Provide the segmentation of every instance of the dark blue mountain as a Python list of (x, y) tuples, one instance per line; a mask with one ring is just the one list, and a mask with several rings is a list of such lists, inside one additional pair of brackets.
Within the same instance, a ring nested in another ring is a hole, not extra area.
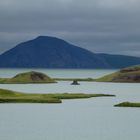
[(136, 57), (123, 56), (117, 55), (97, 54), (84, 49), (73, 45), (61, 39), (60, 39), (53, 37), (44, 36), (40, 36), (35, 39), (20, 44), (6, 52), (1, 55), (0, 56), (0, 67), (11, 68), (120, 68), (132, 65), (140, 64), (140, 58)]
[(54, 37), (40, 36), (35, 39), (20, 44), (6, 52), (0, 56), (0, 67), (8, 67), (12, 68), (16, 67), (31, 68), (29, 67), (42, 68), (108, 68), (110, 67), (106, 61), (102, 58), (96, 54), (93, 53), (89, 51), (73, 45), (68, 43), (63, 40)]
[(101, 53), (103, 54), (99, 54), (101, 57), (105, 59), (112, 68), (122, 68), (131, 66), (135, 65), (139, 65), (140, 63), (140, 57), (136, 57), (123, 55), (119, 55), (105, 54)]

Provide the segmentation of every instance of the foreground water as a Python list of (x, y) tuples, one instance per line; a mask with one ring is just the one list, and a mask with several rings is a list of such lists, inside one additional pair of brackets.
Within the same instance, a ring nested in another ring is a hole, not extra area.
[[(81, 82), (81, 86), (71, 86), (70, 83), (72, 82), (59, 82), (56, 84), (34, 84), (7, 85), (1, 84), (0, 88), (12, 89), (18, 91), (36, 93), (59, 93), (63, 92), (96, 93), (115, 94), (117, 97), (107, 97), (95, 98), (79, 100), (64, 100), (62, 104), (0, 104), (0, 139), (3, 140), (94, 140), (140, 140), (140, 132), (139, 134), (140, 126), (139, 124), (140, 120), (140, 108), (116, 108), (112, 106), (115, 104), (124, 101), (140, 101), (140, 84), (118, 83), (113, 83)], [(53, 77), (68, 77), (72, 78), (77, 77), (91, 77), (93, 78), (102, 76), (109, 73), (114, 72), (111, 70), (52, 70), (38, 69), (37, 71), (43, 72)], [(20, 72), (29, 71), (25, 69), (15, 69), (11, 70), (5, 69), (0, 69), (0, 77), (11, 77)]]

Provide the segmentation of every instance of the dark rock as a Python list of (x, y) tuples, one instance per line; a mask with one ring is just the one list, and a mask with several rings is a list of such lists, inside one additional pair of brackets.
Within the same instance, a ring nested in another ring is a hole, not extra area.
[(72, 80), (74, 81), (70, 84), (73, 85), (80, 85), (77, 80)]
[(42, 81), (48, 79), (45, 77), (47, 76), (41, 73), (36, 72), (32, 72), (31, 75), (31, 79), (34, 81)]

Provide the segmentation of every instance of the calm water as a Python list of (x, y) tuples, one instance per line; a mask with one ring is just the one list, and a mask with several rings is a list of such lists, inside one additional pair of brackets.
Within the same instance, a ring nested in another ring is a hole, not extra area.
[[(113, 83), (81, 82), (81, 86), (73, 86), (69, 84), (72, 82), (59, 82), (56, 84), (39, 84), (31, 85), (33, 84), (22, 85), (24, 84), (16, 85), (0, 85), (0, 88), (12, 89), (18, 91), (36, 93), (58, 93), (65, 92), (94, 93), (98, 93), (115, 94), (117, 97), (106, 97), (76, 100), (64, 100), (62, 104), (0, 104), (0, 140), (140, 140), (140, 108), (116, 108), (112, 106), (115, 104), (124, 101), (140, 101), (140, 84), (117, 83)], [(102, 76), (109, 73), (113, 72), (113, 70), (51, 70), (39, 69), (36, 71), (41, 71), (53, 77), (71, 77), (69, 78), (78, 77), (91, 77), (93, 78)], [(30, 71), (29, 70), (23, 69), (14, 69), (10, 70), (6, 69), (0, 69), (0, 77), (10, 77), (20, 72)]]

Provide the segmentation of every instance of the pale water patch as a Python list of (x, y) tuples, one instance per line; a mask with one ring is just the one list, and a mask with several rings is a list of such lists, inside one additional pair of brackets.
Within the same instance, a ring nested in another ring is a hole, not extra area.
[[(40, 93), (54, 93), (69, 92), (76, 93), (74, 92), (83, 93), (96, 93), (115, 94), (117, 97), (102, 97), (86, 99), (64, 100), (62, 104), (0, 104), (0, 139), (5, 140), (139, 140), (140, 136), (139, 132), (140, 128), (139, 122), (140, 120), (140, 108), (117, 108), (112, 106), (115, 104), (124, 101), (140, 101), (140, 84), (118, 83), (109, 83), (87, 82), (80, 82), (80, 86), (74, 86), (70, 85), (71, 81), (62, 81), (55, 84), (18, 84), (14, 85), (6, 84), (0, 84), (0, 88), (10, 89), (23, 92)], [(110, 70), (109, 71), (105, 70), (52, 70), (39, 69), (40, 72), (44, 72), (49, 75), (53, 77), (73, 78), (76, 77), (99, 77), (114, 71)], [(3, 68), (0, 72), (0, 77), (10, 77), (16, 74), (22, 72), (29, 71), (31, 70), (21, 69), (3, 70)]]

